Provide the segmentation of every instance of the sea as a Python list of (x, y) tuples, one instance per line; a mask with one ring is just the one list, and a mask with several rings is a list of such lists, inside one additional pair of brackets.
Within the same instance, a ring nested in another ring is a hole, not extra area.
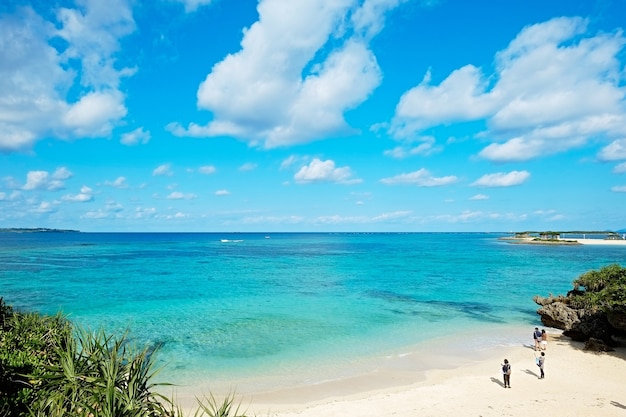
[(541, 326), (534, 295), (566, 294), (575, 278), (586, 272), (613, 263), (626, 265), (626, 246), (553, 246), (513, 244), (502, 239), (505, 233), (46, 233), (0, 233), (0, 297), (19, 310), (55, 314), (60, 311), (78, 326), (117, 335), (127, 334), (129, 345), (154, 350), (160, 379), (181, 386), (228, 386), (232, 388), (262, 379), (265, 387), (317, 383), (329, 379), (349, 377), (389, 358), (399, 358), (419, 347), (428, 349), (434, 340), (454, 340), (473, 349), (520, 343), (520, 335), (506, 329), (525, 329), (529, 340), (534, 327)]

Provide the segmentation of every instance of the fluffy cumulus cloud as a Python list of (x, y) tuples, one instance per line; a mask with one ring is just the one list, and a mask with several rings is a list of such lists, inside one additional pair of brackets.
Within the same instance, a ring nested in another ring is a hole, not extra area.
[(73, 174), (65, 167), (60, 167), (51, 174), (47, 171), (30, 171), (27, 173), (26, 182), (21, 188), (28, 191), (33, 190), (46, 190), (50, 191), (59, 190), (64, 188), (64, 181), (72, 177)]
[(598, 157), (601, 161), (607, 161), (626, 160), (626, 138), (624, 138), (615, 140), (605, 147), (599, 152)]
[(294, 176), (295, 182), (300, 183), (329, 182), (344, 184), (352, 184), (361, 182), (363, 180), (352, 178), (353, 174), (349, 167), (336, 167), (334, 161), (330, 160), (322, 161), (316, 157), (309, 164), (302, 167), (300, 169)]
[(619, 174), (626, 173), (626, 162), (623, 162), (614, 167), (613, 172), (614, 173)]
[(59, 7), (53, 10), (54, 20), (47, 21), (31, 7), (17, 8), (14, 14), (0, 15), (0, 119), (0, 151), (9, 152), (30, 149), (36, 141), (45, 137), (74, 138), (104, 136), (109, 135), (114, 126), (126, 115), (125, 97), (119, 88), (121, 78), (132, 74), (135, 70), (126, 68), (116, 68), (114, 54), (119, 50), (119, 39), (134, 31), (135, 26), (130, 7), (125, 0), (83, 0), (77, 2), (76, 8)]
[(380, 180), (381, 183), (389, 185), (404, 184), (408, 184), (423, 187), (434, 187), (452, 184), (458, 182), (458, 178), (454, 176), (434, 177), (426, 168), (421, 168), (420, 170), (408, 173), (404, 173), (393, 177), (384, 178)]
[(93, 191), (90, 187), (82, 186), (79, 193), (74, 195), (70, 194), (64, 196), (61, 200), (72, 202), (87, 202), (93, 200)]
[(476, 194), (470, 198), (470, 200), (475, 201), (487, 200), (490, 198), (486, 195), (482, 194)]
[[(480, 152), (481, 157), (495, 161), (522, 161), (584, 145), (592, 138), (618, 139), (626, 134), (626, 89), (621, 81), (623, 71), (618, 58), (623, 51), (626, 40), (621, 32), (589, 34), (587, 20), (562, 17), (524, 28), (512, 42), (495, 56), (496, 73), (487, 75), (480, 69), (469, 64), (454, 71), (438, 85), (431, 85), (430, 74), (426, 74), (422, 83), (406, 92), (399, 101), (390, 131), (399, 140), (410, 138), (431, 127), (457, 122), (485, 120), (488, 129), (480, 136), (495, 140)], [(606, 148), (602, 153), (613, 154), (618, 150)]]
[(513, 171), (506, 173), (502, 173), (502, 172), (484, 175), (471, 184), (474, 186), (487, 187), (507, 187), (520, 185), (527, 181), (530, 177), (530, 173), (526, 171)]
[(174, 200), (189, 200), (194, 199), (198, 196), (192, 193), (185, 193), (177, 191), (175, 191), (170, 193), (167, 197), (167, 199)]
[(206, 165), (198, 168), (198, 172), (203, 173), (201, 174), (209, 175), (215, 173), (217, 170), (215, 166), (211, 165)]
[(369, 40), (383, 27), (385, 13), (398, 5), (401, 0), (369, 0), (362, 3), (354, 0), (304, 0), (293, 2), (278, 0), (261, 0), (258, 5), (259, 20), (244, 32), (240, 50), (227, 56), (215, 65), (199, 87), (197, 94), (198, 107), (213, 112), (213, 120), (205, 126), (192, 123), (186, 127), (172, 122), (167, 128), (176, 135), (205, 137), (225, 135), (236, 137), (252, 144), (271, 148), (303, 143), (333, 135), (343, 135), (353, 131), (345, 120), (344, 113), (362, 103), (381, 82), (382, 74), (375, 57), (369, 47)]
[(141, 127), (129, 132), (122, 134), (120, 142), (125, 145), (130, 146), (140, 144), (146, 144), (151, 140), (151, 135), (149, 131), (144, 131), (142, 127)]
[(120, 189), (129, 187), (126, 181), (127, 181), (125, 177), (121, 176), (112, 181), (105, 181), (104, 185)]
[(153, 170), (152, 175), (155, 176), (169, 176), (173, 175), (173, 172), (171, 168), (171, 164), (167, 163), (159, 166)]

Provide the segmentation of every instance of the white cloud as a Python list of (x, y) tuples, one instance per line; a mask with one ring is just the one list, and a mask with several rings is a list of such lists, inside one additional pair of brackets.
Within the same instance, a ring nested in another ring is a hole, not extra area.
[(23, 195), (18, 191), (14, 191), (10, 194), (8, 194), (4, 192), (0, 192), (0, 201), (17, 201)]
[(352, 184), (361, 182), (361, 180), (351, 178), (353, 174), (349, 167), (343, 167), (339, 168), (335, 167), (335, 162), (331, 160), (322, 161), (316, 158), (311, 161), (311, 163), (300, 168), (300, 169), (294, 176), (295, 181), (299, 183), (326, 182), (331, 182), (343, 184)]
[(155, 176), (170, 176), (174, 174), (171, 170), (171, 164), (167, 163), (159, 166), (153, 170), (152, 175)]
[(169, 214), (162, 217), (166, 219), (167, 220), (172, 220), (185, 218), (189, 217), (189, 215), (182, 212), (177, 212), (174, 214)]
[(55, 191), (64, 188), (64, 184), (63, 181), (70, 178), (73, 174), (65, 167), (60, 167), (52, 175), (47, 171), (30, 171), (27, 173), (26, 184), (20, 188), (24, 190), (44, 190)]
[(215, 195), (218, 196), (225, 196), (230, 195), (230, 192), (227, 190), (223, 189), (215, 192)]
[(147, 219), (156, 217), (157, 213), (157, 209), (153, 207), (141, 207), (141, 206), (135, 208), (135, 212), (134, 217), (136, 219)]
[(626, 193), (626, 185), (622, 185), (624, 186), (615, 186), (610, 189), (614, 192), (622, 192)]
[(280, 168), (280, 170), (283, 170), (288, 169), (292, 166), (301, 162), (304, 162), (308, 160), (308, 158), (302, 157), (295, 155), (290, 155), (289, 157), (282, 161)]
[(192, 193), (185, 193), (174, 191), (169, 194), (166, 198), (172, 200), (189, 200), (194, 199), (198, 196)]
[(139, 144), (146, 144), (151, 140), (151, 135), (149, 131), (144, 131), (142, 127), (140, 127), (130, 132), (123, 134), (120, 141), (123, 145), (131, 146)]
[(113, 200), (108, 200), (106, 203), (105, 208), (107, 212), (116, 213), (120, 212), (124, 210), (122, 205), (117, 202)]
[(371, 38), (380, 32), (384, 26), (385, 13), (390, 10), (396, 8), (399, 4), (409, 1), (407, 0), (366, 0), (361, 7), (355, 10), (351, 17), (352, 22), (356, 31), (361, 33), (367, 38)]
[[(398, 146), (390, 150), (383, 151), (385, 155), (395, 159), (403, 159), (414, 155), (429, 156), (435, 153), (440, 152), (443, 148), (440, 146), (436, 146), (436, 141), (434, 137), (430, 136), (423, 136), (411, 141), (404, 145)], [(411, 143), (417, 141), (422, 142), (415, 146)]]
[(62, 199), (63, 201), (76, 202), (90, 202), (93, 198), (93, 194), (92, 196), (93, 190), (89, 187), (83, 186), (78, 194), (72, 195), (69, 194), (64, 196)]
[(486, 195), (482, 194), (476, 194), (470, 198), (470, 200), (475, 201), (486, 200), (490, 198)]
[(109, 213), (101, 209), (99, 209), (95, 210), (89, 211), (82, 215), (81, 218), (88, 219), (101, 219), (109, 217)]
[(213, 67), (198, 89), (198, 107), (213, 112), (213, 120), (204, 127), (193, 122), (185, 128), (177, 123), (170, 123), (167, 128), (175, 135), (205, 137), (227, 135), (269, 148), (305, 143), (331, 135), (340, 136), (352, 132), (344, 118), (344, 113), (362, 103), (382, 81), (381, 71), (367, 42), (382, 27), (385, 12), (397, 6), (401, 1), (370, 0), (361, 5), (351, 0), (304, 0), (293, 2), (274, 0), (261, 0), (258, 5), (259, 20), (244, 32), (240, 50), (227, 56)]
[(183, 4), (186, 13), (190, 13), (196, 11), (199, 7), (211, 4), (212, 0), (171, 0), (182, 4)]
[(82, 97), (67, 110), (62, 119), (65, 126), (71, 129), (74, 135), (81, 136), (105, 136), (109, 135), (116, 121), (122, 118), (126, 115), (127, 111), (123, 103), (124, 99), (123, 95), (118, 91), (106, 91), (102, 92), (92, 92), (88, 93)]
[[(72, 138), (106, 136), (126, 113), (124, 94), (119, 90), (120, 78), (131, 75), (133, 70), (115, 68), (115, 54), (119, 49), (119, 39), (134, 31), (135, 27), (130, 8), (125, 0), (81, 0), (76, 8), (61, 8), (46, 10), (46, 15), (55, 16), (56, 20), (46, 21), (30, 7), (17, 8), (14, 14), (0, 16), (0, 120), (0, 151), (8, 152), (26, 150), (43, 137)], [(59, 39), (65, 43), (62, 51), (52, 46)]]
[(208, 175), (212, 174), (216, 172), (216, 170), (215, 166), (210, 165), (206, 165), (199, 168), (198, 167), (198, 172)]
[(126, 182), (126, 178), (122, 176), (121, 176), (112, 181), (105, 181), (104, 185), (110, 186), (114, 188), (127, 188), (128, 186)]
[(258, 166), (257, 164), (253, 163), (245, 163), (238, 168), (238, 170), (244, 172), (251, 171), (255, 170)]
[(613, 173), (619, 174), (626, 173), (626, 162), (622, 162), (613, 168)]
[(366, 224), (386, 222), (395, 222), (399, 221), (408, 222), (412, 214), (410, 211), (396, 211), (394, 212), (382, 213), (375, 216), (345, 216), (337, 215), (319, 216), (314, 219), (314, 223), (321, 224), (330, 224), (334, 225), (345, 224)]
[(495, 161), (521, 161), (559, 152), (584, 145), (592, 138), (608, 138), (623, 137), (626, 132), (625, 89), (621, 84), (619, 53), (623, 50), (626, 40), (621, 31), (591, 35), (587, 31), (587, 23), (584, 19), (562, 17), (524, 28), (510, 44), (495, 56), (496, 72), (492, 75), (484, 75), (480, 69), (469, 65), (454, 71), (439, 85), (430, 85), (430, 72), (426, 74), (422, 83), (405, 93), (398, 104), (390, 132), (398, 139), (410, 138), (427, 128), (444, 124), (485, 119), (488, 128), (481, 136), (496, 140), (480, 152), (480, 156)]
[(422, 187), (432, 187), (448, 185), (458, 182), (458, 178), (456, 176), (434, 177), (429, 171), (424, 168), (422, 168), (417, 171), (402, 174), (392, 177), (384, 178), (380, 180), (381, 183), (389, 185), (406, 184), (416, 185)]
[(99, 219), (115, 217), (120, 217), (120, 213), (124, 210), (122, 205), (113, 200), (108, 200), (106, 203), (104, 208), (100, 208), (96, 210), (89, 211), (82, 215), (81, 218), (90, 219)]
[(242, 224), (259, 224), (263, 225), (268, 224), (288, 224), (292, 225), (302, 223), (304, 220), (304, 218), (299, 216), (249, 216), (242, 219)]
[(46, 186), (49, 173), (46, 171), (31, 171), (27, 173), (27, 179), (26, 183), (23, 187), (24, 190), (33, 190), (42, 188)]
[(508, 187), (522, 184), (530, 178), (530, 173), (526, 171), (512, 171), (508, 173), (496, 173), (484, 175), (470, 185), (472, 186), (491, 187)]
[(73, 175), (74, 174), (65, 167), (61, 167), (56, 169), (52, 176), (53, 179), (63, 181), (68, 179), (72, 177)]
[(489, 97), (483, 93), (487, 82), (482, 79), (479, 68), (469, 65), (451, 73), (439, 86), (430, 86), (431, 75), (429, 71), (425, 76), (421, 84), (403, 94), (396, 108), (395, 120), (392, 127), (393, 134), (399, 138), (412, 137), (413, 133), (435, 125), (452, 122), (472, 120), (486, 116), (492, 111), (493, 105)]
[(626, 160), (626, 138), (622, 138), (613, 141), (608, 145), (601, 149), (598, 155), (598, 159), (602, 161)]
[(49, 202), (43, 202), (40, 203), (37, 207), (31, 210), (32, 211), (36, 213), (49, 213), (54, 211), (55, 207), (55, 205)]

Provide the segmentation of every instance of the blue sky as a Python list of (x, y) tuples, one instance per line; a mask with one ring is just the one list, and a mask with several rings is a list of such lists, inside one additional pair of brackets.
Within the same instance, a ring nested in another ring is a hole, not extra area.
[(626, 7), (625, 1), (557, 0), (468, 1), (464, 0), (176, 0), (134, 1), (130, 0), (10, 1), (0, 4), (0, 227), (45, 227), (100, 231), (488, 231), (621, 229), (626, 226)]

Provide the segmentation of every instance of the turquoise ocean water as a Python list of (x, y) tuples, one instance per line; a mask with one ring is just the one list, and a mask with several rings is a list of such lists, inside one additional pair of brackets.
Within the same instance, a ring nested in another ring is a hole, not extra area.
[(626, 264), (626, 247), (600, 246), (543, 246), (510, 244), (498, 239), (504, 235), (472, 233), (364, 234), (289, 233), (253, 234), (195, 233), (1, 233), (0, 238), (0, 296), (19, 309), (51, 313), (63, 311), (76, 323), (93, 328), (104, 326), (110, 333), (128, 330), (131, 341), (139, 345), (160, 346), (158, 361), (165, 367), (160, 377), (185, 386), (199, 380), (217, 380), (233, 382), (256, 375), (303, 375), (304, 379), (328, 378), (328, 371), (362, 358), (376, 357), (439, 337), (509, 325), (533, 327), (540, 324), (532, 298), (535, 294), (565, 293), (579, 274), (612, 263)]

